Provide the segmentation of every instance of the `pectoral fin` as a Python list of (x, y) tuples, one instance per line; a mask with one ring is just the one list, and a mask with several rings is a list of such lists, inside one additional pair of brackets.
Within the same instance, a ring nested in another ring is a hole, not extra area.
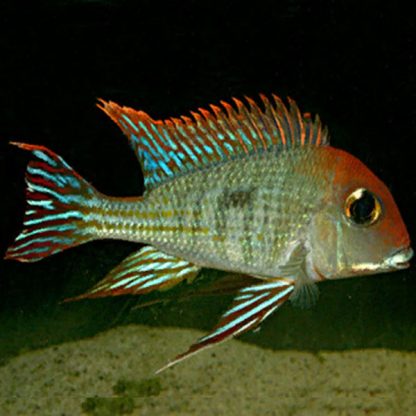
[(306, 265), (307, 251), (305, 247), (302, 243), (298, 243), (291, 252), (287, 262), (279, 268), (279, 274), (284, 277), (294, 278), (296, 282), (294, 290), (290, 297), (290, 300), (293, 305), (300, 308), (305, 309), (315, 305), (319, 297), (319, 290), (314, 280), (311, 279), (306, 271), (307, 266)]
[(290, 300), (293, 305), (302, 309), (306, 309), (311, 307), (315, 305), (319, 297), (319, 290), (316, 283), (310, 281), (304, 280), (300, 280), (296, 283), (295, 288), (291, 296), (290, 295)]
[(150, 246), (146, 246), (129, 256), (110, 272), (105, 278), (85, 294), (65, 300), (70, 301), (86, 298), (91, 298), (131, 294), (141, 294), (148, 293), (155, 290), (163, 290), (168, 289), (186, 279), (191, 281), (198, 274), (200, 268), (182, 259), (164, 253)]
[(245, 332), (257, 326), (288, 299), (294, 288), (294, 281), (290, 279), (282, 278), (269, 281), (262, 281), (251, 286), (240, 289), (230, 309), (224, 313), (216, 327), (207, 335), (201, 338), (195, 343), (185, 352), (177, 356), (163, 367), (156, 372), (158, 373), (168, 368), (190, 356), (204, 349), (208, 348)]

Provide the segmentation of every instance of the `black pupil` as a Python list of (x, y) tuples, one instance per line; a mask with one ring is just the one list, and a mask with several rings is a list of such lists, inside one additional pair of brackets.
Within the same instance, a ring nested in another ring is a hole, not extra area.
[(365, 224), (371, 221), (373, 212), (376, 208), (376, 202), (374, 197), (369, 191), (364, 191), (358, 199), (351, 203), (350, 209), (351, 217), (354, 222), (358, 224)]

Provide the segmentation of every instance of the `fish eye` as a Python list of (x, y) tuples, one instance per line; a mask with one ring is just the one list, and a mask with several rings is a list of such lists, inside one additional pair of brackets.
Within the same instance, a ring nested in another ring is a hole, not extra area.
[(344, 212), (348, 220), (354, 224), (354, 225), (365, 226), (373, 225), (380, 217), (382, 213), (382, 207), (378, 198), (371, 192), (364, 188), (358, 188), (347, 197), (345, 205)]

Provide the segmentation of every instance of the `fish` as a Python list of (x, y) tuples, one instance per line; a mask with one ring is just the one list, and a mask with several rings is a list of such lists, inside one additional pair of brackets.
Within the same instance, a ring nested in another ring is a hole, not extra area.
[(191, 111), (189, 115), (160, 120), (154, 119), (144, 112), (99, 99), (97, 106), (115, 122), (127, 137), (143, 171), (145, 193), (136, 197), (111, 197), (99, 192), (58, 155), (44, 146), (17, 142), (10, 143), (32, 154), (26, 170), (27, 202), (22, 231), (7, 250), (4, 258), (24, 262), (35, 262), (74, 246), (100, 239), (116, 239), (141, 243), (140, 248), (125, 259), (87, 292), (69, 299), (74, 300), (131, 294), (139, 295), (166, 290), (182, 282), (192, 283), (203, 268), (222, 270), (230, 276), (240, 276), (234, 298), (213, 329), (157, 371), (162, 371), (203, 350), (254, 329), (288, 300), (299, 307), (310, 307), (319, 297), (318, 283), (325, 280), (396, 271), (407, 268), (413, 255), (409, 234), (393, 197), (386, 185), (361, 161), (346, 151), (330, 145), (329, 133), (317, 114), (302, 113), (294, 100), (287, 97), (287, 104), (275, 94), (261, 94), (257, 100), (246, 97)]

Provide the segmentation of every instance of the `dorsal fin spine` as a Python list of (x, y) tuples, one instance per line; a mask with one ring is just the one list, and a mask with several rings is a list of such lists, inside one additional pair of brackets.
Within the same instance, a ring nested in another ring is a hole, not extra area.
[(317, 114), (315, 118), (315, 122), (317, 134), (317, 138), (316, 142), (318, 146), (319, 145), (321, 144), (321, 138), (322, 140), (321, 133), (321, 123), (319, 115)]
[(159, 164), (162, 169), (165, 173), (166, 175), (171, 176), (173, 175), (173, 173), (171, 169), (165, 162), (166, 161), (161, 160), (160, 162), (159, 160)]
[(210, 112), (202, 108), (198, 108), (199, 113), (194, 114), (198, 114), (199, 126), (203, 133), (203, 140), (205, 144), (205, 149), (209, 149), (215, 147), (218, 154), (217, 156), (221, 155), (222, 149), (221, 144), (217, 142), (214, 138), (215, 134), (215, 122), (209, 117), (212, 117)]
[[(263, 147), (263, 151), (267, 149), (267, 145), (266, 144), (263, 136), (255, 121), (257, 121), (255, 113), (251, 114), (248, 110), (246, 106), (243, 105), (240, 100), (241, 106), (240, 113), (241, 113), (243, 117), (242, 118), (247, 129), (251, 137), (259, 139), (261, 143), (261, 147)], [(252, 105), (250, 105), (250, 108), (252, 108)]]
[(160, 124), (158, 124), (158, 130), (160, 134), (160, 135), (163, 139), (166, 146), (171, 151), (178, 151), (179, 149), (178, 143), (174, 140), (174, 137), (172, 137), (170, 124), (166, 121), (164, 122), (160, 122)]
[(231, 128), (230, 127), (230, 131), (234, 132), (232, 136), (234, 140), (238, 140), (238, 141), (247, 155), (248, 151), (244, 138), (241, 134), (239, 125), (238, 120), (238, 116), (231, 105), (227, 103), (222, 101), (221, 104), (223, 105), (227, 112), (228, 117), (226, 119)]
[(202, 119), (206, 124), (208, 128), (209, 132), (208, 138), (209, 138), (210, 143), (217, 141), (215, 139), (217, 135), (218, 129), (218, 121), (212, 113), (207, 110), (200, 108), (199, 110), (202, 115), (203, 119)]
[[(232, 120), (229, 119), (233, 116), (232, 115), (230, 110), (231, 106), (226, 102), (221, 100), (220, 104), (221, 104), (225, 110), (221, 110), (221, 115), (217, 118), (219, 119), (221, 124), (224, 126), (224, 130), (227, 131), (227, 136), (233, 141), (237, 141), (237, 139), (233, 130)], [(227, 115), (226, 117), (224, 111), (228, 114)], [(231, 134), (229, 133), (231, 130)]]
[(315, 118), (312, 125), (311, 126), (311, 143), (318, 145), (319, 145), (319, 140), (317, 127), (317, 123), (319, 123), (319, 119)]
[(150, 131), (146, 119), (146, 122), (142, 120), (139, 123), (139, 124), (143, 132), (146, 136), (141, 138), (141, 143), (144, 144), (145, 149), (150, 153), (157, 159), (164, 156), (164, 152), (159, 153), (154, 149), (155, 145), (157, 142), (156, 138), (152, 135)]
[[(261, 122), (261, 120), (257, 118), (255, 114), (252, 114), (250, 118), (248, 118), (249, 122), (248, 121), (250, 131), (252, 131), (253, 137), (257, 137), (260, 140), (262, 149), (263, 151), (267, 150), (267, 143), (263, 133), (260, 128), (260, 127), (256, 124)], [(244, 112), (248, 115), (246, 116), (250, 115), (250, 114), (249, 110), (245, 107), (244, 108)]]
[[(264, 113), (262, 112), (258, 106), (255, 101), (248, 97), (246, 97), (246, 99), (249, 103), (250, 107), (250, 112), (251, 110), (255, 114), (256, 118), (261, 124), (264, 128), (260, 128), (260, 126), (256, 126), (261, 132), (261, 134), (264, 139), (264, 145), (266, 150), (272, 143), (273, 143), (270, 131), (270, 125), (269, 125)], [(255, 124), (257, 123), (252, 123)]]
[(122, 116), (127, 123), (132, 127), (134, 131), (138, 132), (139, 130), (138, 128), (126, 114), (122, 114)]
[(262, 94), (261, 98), (265, 106), (265, 112), (266, 116), (269, 115), (269, 119), (274, 122), (279, 132), (279, 136), (280, 142), (284, 147), (286, 144), (286, 139), (282, 125), (279, 119), (278, 114), (275, 109), (272, 105), (269, 100), (266, 96)]
[(290, 106), (289, 114), (290, 112), (290, 119), (292, 120), (293, 132), (293, 139), (295, 140), (296, 137), (299, 137), (301, 146), (304, 146), (304, 137), (302, 134), (302, 125), (301, 116), (298, 108), (294, 101), (288, 97), (288, 101)]
[(213, 134), (215, 135), (215, 123), (210, 118), (211, 115), (209, 111), (203, 109), (199, 109), (202, 116), (200, 120), (201, 120), (201, 127), (205, 127), (206, 136), (210, 144), (213, 144), (216, 148), (218, 154), (218, 158), (221, 158), (221, 155), (226, 154), (224, 155), (230, 156), (230, 152), (226, 145), (228, 144), (224, 141), (219, 142), (214, 139)]
[(194, 140), (200, 144), (200, 146), (202, 153), (202, 157), (204, 161), (208, 161), (211, 160), (213, 151), (211, 147), (206, 144), (203, 140), (204, 140), (202, 136), (198, 134), (196, 134), (196, 129), (193, 123), (192, 122), (191, 118), (183, 116), (182, 119), (184, 120), (185, 124), (184, 128), (187, 130), (188, 137), (193, 137), (193, 141)]
[[(281, 120), (283, 132), (285, 139), (285, 145), (290, 145), (291, 147), (295, 144), (293, 134), (293, 127), (290, 120), (289, 114), (286, 107), (280, 98), (274, 94), (272, 94), (273, 99), (275, 103), (275, 106), (277, 110), (277, 120)], [(290, 133), (287, 136), (286, 132)]]
[(253, 140), (256, 136), (251, 132), (247, 125), (251, 117), (247, 117), (247, 113), (245, 112), (245, 108), (243, 104), (239, 99), (233, 98), (233, 100), (237, 107), (237, 111), (238, 117), (236, 117), (237, 123), (240, 127), (239, 131), (240, 135), (250, 148), (251, 149), (247, 151), (247, 155), (251, 150), (257, 153), (257, 146), (255, 140)]
[[(249, 150), (247, 146), (250, 146), (251, 142), (248, 139), (242, 127), (240, 113), (235, 111), (233, 107), (230, 105), (228, 106), (229, 114), (228, 112), (229, 119), (235, 131), (237, 140), (239, 141), (245, 153), (248, 154)], [(236, 98), (233, 98), (233, 101), (236, 102)]]
[(304, 127), (305, 131), (305, 142), (311, 145), (313, 144), (312, 135), (312, 131), (310, 125), (311, 117), (310, 113), (304, 113), (303, 116), (303, 120), (307, 122), (306, 123)]
[(165, 128), (164, 130), (164, 134), (168, 141), (168, 142), (173, 144), (172, 149), (176, 151), (176, 153), (177, 151), (179, 158), (181, 153), (184, 154), (186, 153), (183, 144), (181, 140), (178, 140), (177, 133), (174, 124), (171, 120), (165, 120), (164, 124)]
[(182, 130), (181, 132), (180, 120), (178, 119), (172, 119), (172, 132), (177, 142), (193, 161), (198, 163), (199, 161), (198, 150), (198, 146), (194, 146), (192, 150), (186, 143), (186, 140), (182, 140), (182, 138), (187, 138), (186, 134), (184, 134)]
[(303, 146), (305, 143), (305, 126), (302, 119), (302, 116), (298, 107), (296, 105), (298, 120), (300, 126), (301, 134), (301, 142)]
[(224, 117), (223, 118), (223, 113), (222, 109), (217, 106), (211, 106), (211, 107), (213, 111), (213, 117), (215, 121), (216, 119), (217, 136), (221, 138), (222, 140), (220, 141), (224, 141), (227, 136), (230, 136), (228, 132), (229, 132), (230, 128), (229, 124), (227, 124)]
[(223, 112), (221, 108), (217, 106), (213, 105), (209, 106), (212, 110), (214, 117), (217, 122), (218, 130), (218, 134), (219, 134), (221, 138), (225, 138), (227, 136), (228, 132), (224, 127), (223, 116)]
[[(202, 162), (206, 161), (206, 159), (202, 150), (199, 143), (196, 143), (196, 140), (192, 140), (192, 151), (195, 153), (193, 158), (191, 155), (192, 160), (196, 160), (200, 162), (202, 158)], [(190, 136), (188, 136), (186, 125), (184, 125), (182, 121), (178, 119), (174, 119), (175, 125), (175, 127), (180, 137), (181, 138), (185, 138), (189, 143), (190, 141)], [(184, 147), (189, 155), (188, 148), (190, 152), (189, 148), (186, 144)]]
[(195, 159), (193, 160), (196, 160), (198, 164), (204, 163), (207, 159), (202, 147), (201, 148), (201, 143), (197, 143), (196, 140), (192, 140), (192, 142), (191, 142), (190, 137), (188, 134), (186, 127), (181, 121), (178, 121), (177, 128), (179, 133), (189, 141), (187, 142), (192, 144), (192, 149), (188, 146), (187, 146), (185, 142), (186, 150), (190, 152), (194, 152), (195, 154)]
[(195, 159), (195, 155), (189, 149), (185, 142), (186, 141), (182, 139), (182, 135), (178, 128), (177, 119), (173, 118), (165, 121), (166, 129), (168, 131), (172, 141), (176, 144), (178, 152), (178, 156), (185, 155), (185, 153), (193, 160)]
[[(202, 117), (199, 113), (195, 112), (191, 112), (192, 117), (193, 117), (195, 121), (196, 122), (189, 126), (189, 127), (194, 135), (194, 137), (197, 137), (200, 142), (203, 143), (203, 147), (206, 152), (215, 155), (214, 150), (213, 148), (207, 145), (207, 136), (208, 138), (207, 132), (203, 125), (202, 121)], [(209, 156), (210, 160), (216, 156)], [(214, 143), (214, 148), (216, 147), (216, 143)]]
[(164, 136), (163, 135), (159, 129), (162, 126), (158, 123), (150, 123), (150, 126), (154, 134), (160, 148), (163, 149), (163, 153), (164, 153), (168, 150), (169, 146), (168, 146)]

